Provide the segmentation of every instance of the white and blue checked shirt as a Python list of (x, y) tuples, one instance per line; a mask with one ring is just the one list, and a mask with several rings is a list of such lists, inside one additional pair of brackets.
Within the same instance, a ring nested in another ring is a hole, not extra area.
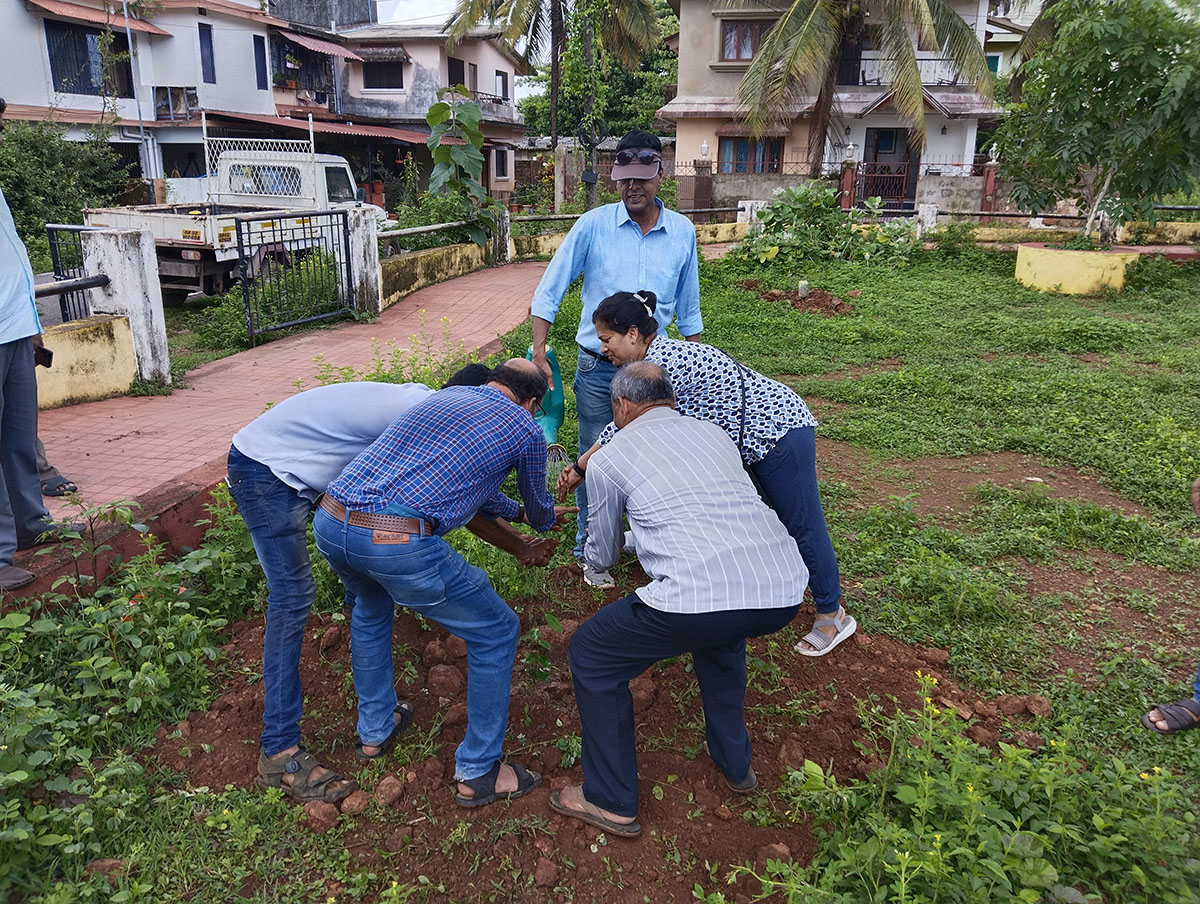
[(353, 460), (329, 486), (326, 493), (349, 510), (376, 513), (401, 505), (434, 522), (439, 536), (467, 523), (478, 512), (488, 517), (514, 519), (519, 505), (499, 490), (508, 473), (515, 468), (528, 522), (539, 531), (549, 530), (555, 523), (554, 501), (546, 486), (546, 445), (543, 432), (531, 415), (492, 386), (476, 387), (457, 386), (435, 392), (394, 421), (375, 442)]
[(639, 225), (631, 219), (623, 202), (605, 205), (588, 212), (577, 221), (553, 257), (535, 291), (531, 305), (531, 315), (553, 322), (568, 287), (582, 272), (584, 276), (581, 294), (583, 310), (575, 341), (581, 346), (599, 354), (600, 345), (591, 316), (606, 297), (620, 291), (652, 290), (657, 298), (655, 317), (663, 334), (674, 317), (681, 335), (696, 335), (704, 329), (700, 308), (696, 235), (693, 224), (684, 216), (668, 209), (656, 198), (659, 214), (658, 223), (644, 236)]
[(609, 444), (592, 456), (587, 471), (589, 512), (585, 559), (591, 566), (605, 570), (617, 561), (625, 541), (621, 516), (627, 514), (636, 553), (651, 583), (635, 591), (644, 603), (661, 611), (688, 614), (744, 609), (782, 608), (800, 603), (809, 575), (796, 544), (773, 511), (761, 500), (743, 467), (736, 447), (719, 428), (664, 407), (650, 409), (621, 430)]

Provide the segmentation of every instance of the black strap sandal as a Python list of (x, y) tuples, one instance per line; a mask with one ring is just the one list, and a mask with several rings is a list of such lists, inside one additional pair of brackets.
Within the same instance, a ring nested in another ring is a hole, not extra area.
[(368, 746), (378, 747), (378, 753), (368, 754), (364, 752), (364, 745), (360, 742), (356, 743), (355, 757), (358, 762), (366, 764), (386, 755), (394, 748), (400, 736), (413, 721), (414, 713), (414, 706), (409, 701), (399, 701), (393, 712), (400, 717), (395, 720), (394, 728), (387, 738), (378, 745), (374, 744)]
[[(314, 780), (309, 780), (314, 770), (323, 766), (316, 758), (302, 746), (291, 756), (274, 759), (260, 751), (256, 784), (260, 789), (279, 788), (287, 796), (299, 802), (318, 801), (337, 803), (358, 789), (357, 781), (346, 779), (330, 769)], [(290, 783), (282, 781), (286, 774), (293, 777)]]
[(1169, 727), (1164, 730), (1158, 728), (1148, 712), (1141, 717), (1142, 724), (1148, 729), (1160, 734), (1171, 734), (1196, 728), (1200, 728), (1200, 701), (1195, 698), (1186, 698), (1175, 703), (1161, 704), (1154, 707), (1160, 714), (1162, 718), (1157, 721), (1165, 721)]
[(518, 789), (500, 793), (496, 788), (502, 763), (498, 759), (489, 772), (471, 780), (459, 780), (461, 784), (470, 788), (475, 794), (471, 797), (466, 797), (460, 794), (456, 796), (456, 801), (461, 807), (472, 808), (483, 806), (501, 800), (512, 800), (525, 796), (540, 784), (542, 779), (541, 775), (515, 763), (509, 764), (514, 771), (518, 781)]

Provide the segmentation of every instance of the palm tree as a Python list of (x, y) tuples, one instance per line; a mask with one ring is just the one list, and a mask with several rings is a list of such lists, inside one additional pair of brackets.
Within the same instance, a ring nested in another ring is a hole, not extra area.
[[(753, 134), (760, 135), (769, 126), (796, 118), (803, 97), (817, 95), (809, 138), (810, 175), (819, 175), (832, 119), (839, 60), (844, 46), (857, 44), (865, 27), (865, 14), (860, 0), (797, 0), (774, 2), (750, 3), (777, 12), (780, 17), (763, 38), (739, 87), (738, 100)], [(925, 146), (925, 135), (922, 81), (916, 47), (936, 47), (957, 66), (966, 82), (986, 97), (991, 95), (991, 79), (983, 49), (974, 31), (945, 0), (872, 0), (871, 24), (878, 25), (879, 52), (888, 62), (888, 85), (893, 91), (892, 102), (898, 114), (911, 125), (910, 141), (916, 149)], [(745, 10), (746, 2), (730, 3)]]
[[(550, 100), (551, 146), (556, 148), (558, 141), (558, 101), (561, 85), (561, 60), (567, 37), (566, 31), (575, 0), (459, 0), (455, 12), (445, 25), (450, 49), (478, 26), (492, 25), (500, 28), (502, 40), (515, 49), (519, 46), (523, 59), (531, 64), (550, 55)], [(634, 66), (648, 50), (658, 44), (659, 28), (653, 0), (593, 0), (596, 32), (600, 42), (607, 51), (627, 65)]]

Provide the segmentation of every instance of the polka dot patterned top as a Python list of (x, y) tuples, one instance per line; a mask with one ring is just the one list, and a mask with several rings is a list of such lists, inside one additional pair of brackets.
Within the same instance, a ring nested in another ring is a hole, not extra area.
[[(742, 457), (748, 465), (761, 461), (788, 431), (796, 427), (816, 427), (817, 422), (802, 399), (788, 387), (741, 365), (721, 350), (705, 344), (656, 336), (649, 345), (644, 359), (661, 365), (667, 372), (675, 391), (678, 409), (682, 414), (713, 423), (725, 431), (736, 445), (741, 429), (742, 394), (744, 385), (746, 399)], [(610, 441), (618, 430), (611, 422), (599, 436), (602, 445)]]

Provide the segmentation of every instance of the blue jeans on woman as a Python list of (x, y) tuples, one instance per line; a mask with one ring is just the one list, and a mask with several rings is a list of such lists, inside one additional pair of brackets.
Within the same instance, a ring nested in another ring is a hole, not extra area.
[(816, 469), (815, 427), (795, 427), (785, 434), (762, 460), (750, 466), (750, 470), (759, 485), (765, 501), (775, 512), (796, 543), (810, 574), (809, 588), (819, 614), (828, 615), (838, 612), (842, 595), (839, 570), (820, 500)]
[[(442, 537), (409, 535), (407, 542), (376, 543), (371, 529), (348, 524), (319, 508), (313, 520), (317, 547), (356, 599), (351, 619), (352, 666), (358, 702), (358, 733), (363, 746), (378, 746), (393, 732), (396, 701), (392, 636), (395, 607), (400, 604), (432, 620), (466, 642), (468, 657), (467, 728), (455, 757), (457, 780), (470, 780), (486, 774), (501, 757), (507, 723), (512, 671), (519, 633), (519, 618), (493, 589), (484, 571), (467, 563)], [(422, 517), (419, 513), (392, 508), (386, 513)]]
[[(579, 424), (579, 441), (578, 454), (582, 455), (595, 443), (603, 429), (613, 420), (613, 415), (610, 396), (610, 386), (617, 369), (608, 359), (601, 360), (580, 349), (578, 353), (577, 364), (573, 387)], [(580, 507), (577, 519), (576, 544), (573, 551), (576, 558), (582, 558), (588, 513), (586, 486), (585, 480), (576, 490), (576, 504)]]
[(303, 710), (299, 663), (306, 622), (316, 593), (306, 541), (306, 529), (313, 504), (273, 474), (269, 467), (231, 447), (228, 459), (228, 481), (230, 492), (248, 529), (268, 586), (267, 611), (263, 656), (264, 707), (263, 716), (264, 730), (259, 738), (265, 755), (272, 756), (301, 742), (299, 723)]

